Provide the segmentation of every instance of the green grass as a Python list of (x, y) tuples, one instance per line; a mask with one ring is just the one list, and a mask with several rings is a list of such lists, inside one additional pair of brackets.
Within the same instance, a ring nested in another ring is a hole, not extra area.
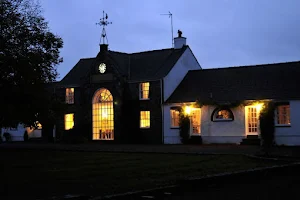
[(233, 171), (273, 165), (277, 163), (273, 161), (265, 161), (253, 159), (239, 155), (193, 155), (134, 153), (112, 153), (90, 152), (39, 151), (19, 150), (1, 150), (0, 154), (1, 162), (1, 175), (0, 188), (4, 190), (0, 195), (32, 195), (39, 197), (68, 194), (104, 195), (150, 188), (176, 183), (176, 181), (189, 177)]

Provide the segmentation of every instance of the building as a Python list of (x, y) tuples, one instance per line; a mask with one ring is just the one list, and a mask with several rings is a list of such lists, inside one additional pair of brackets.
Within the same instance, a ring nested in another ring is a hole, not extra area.
[(57, 132), (57, 137), (59, 137), (67, 130), (74, 128), (78, 128), (89, 140), (98, 141), (103, 141), (111, 143), (135, 143), (160, 144), (164, 143), (163, 127), (164, 123), (163, 103), (167, 100), (188, 72), (190, 70), (195, 70), (202, 69), (189, 46), (186, 45), (186, 38), (182, 36), (180, 30), (178, 37), (174, 38), (174, 48), (165, 49), (134, 53), (124, 53), (109, 50), (107, 44), (100, 44), (100, 51), (96, 57), (91, 58), (81, 59), (57, 85), (56, 92), (65, 100), (68, 105), (67, 112), (57, 120), (56, 128)]
[(183, 107), (190, 116), (191, 124), (190, 135), (202, 138), (203, 143), (230, 143), (241, 144), (251, 141), (255, 141), (259, 142), (260, 129), (259, 128), (259, 114), (261, 109), (267, 101), (274, 101), (276, 106), (275, 113), (275, 141), (277, 145), (300, 145), (300, 82), (299, 78), (300, 72), (300, 61), (292, 62), (250, 66), (233, 67), (212, 69), (192, 70), (191, 69), (170, 97), (166, 101), (164, 105), (164, 142), (167, 144), (176, 144), (181, 143), (181, 139), (179, 135), (179, 113)]

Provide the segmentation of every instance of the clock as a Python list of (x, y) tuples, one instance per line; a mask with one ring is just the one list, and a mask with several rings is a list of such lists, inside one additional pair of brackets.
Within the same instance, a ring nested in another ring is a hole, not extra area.
[(102, 63), (100, 64), (98, 69), (100, 73), (104, 73), (106, 71), (106, 67), (105, 63)]

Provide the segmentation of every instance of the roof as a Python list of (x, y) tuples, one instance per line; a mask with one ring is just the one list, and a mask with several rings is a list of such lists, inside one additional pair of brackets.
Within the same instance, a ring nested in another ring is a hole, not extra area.
[(197, 70), (190, 70), (166, 102), (168, 103), (193, 102), (197, 100), (201, 102), (228, 102), (246, 100), (251, 100), (272, 99), (283, 100), (300, 99), (300, 94), (299, 90), (300, 82), (300, 61), (291, 62), (248, 66), (221, 68)]
[[(172, 68), (176, 63), (188, 46), (184, 46), (180, 49), (175, 49), (173, 48), (157, 50), (141, 52), (133, 53), (125, 53), (113, 51), (108, 51), (106, 55), (113, 61), (115, 69), (120, 73), (125, 76), (127, 76), (129, 80), (134, 81), (150, 80), (154, 80), (162, 78), (167, 75)], [(92, 58), (80, 59), (79, 61), (60, 82), (61, 85), (76, 85), (80, 84), (82, 78), (86, 77), (89, 73), (93, 65), (100, 60), (96, 58)]]

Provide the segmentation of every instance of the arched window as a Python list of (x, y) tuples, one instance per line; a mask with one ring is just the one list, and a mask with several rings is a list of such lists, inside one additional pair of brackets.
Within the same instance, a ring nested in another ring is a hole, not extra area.
[(93, 140), (114, 140), (114, 118), (113, 101), (113, 97), (109, 90), (105, 89), (106, 88), (101, 88), (95, 92), (92, 102), (93, 104), (93, 111), (92, 109), (93, 115)]
[(213, 112), (211, 118), (211, 120), (215, 122), (220, 121), (232, 121), (234, 120), (234, 116), (232, 112), (229, 108), (225, 107), (217, 107)]

